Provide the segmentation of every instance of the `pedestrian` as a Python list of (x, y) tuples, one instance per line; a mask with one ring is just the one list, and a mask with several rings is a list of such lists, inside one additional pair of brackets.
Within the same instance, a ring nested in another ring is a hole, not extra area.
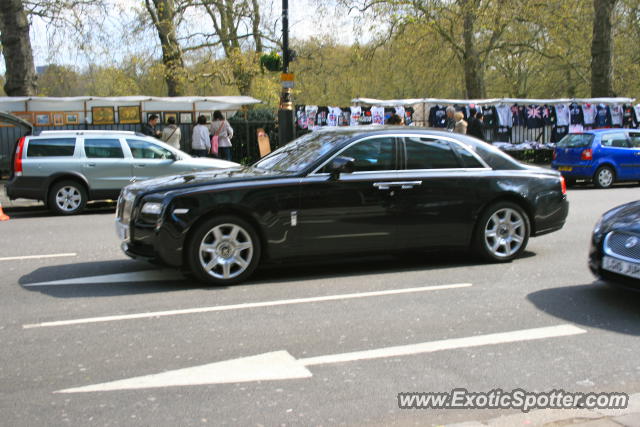
[(385, 124), (390, 125), (403, 125), (404, 123), (403, 119), (397, 114), (392, 114), (387, 120)]
[(475, 137), (481, 140), (484, 140), (483, 129), (484, 125), (483, 120), (483, 112), (477, 112), (475, 116), (470, 119), (467, 134)]
[(197, 119), (197, 124), (193, 128), (191, 148), (192, 148), (192, 154), (197, 157), (206, 157), (209, 155), (211, 148), (211, 143), (209, 135), (209, 130), (207, 126), (206, 127), (207, 121), (205, 115), (200, 115)]
[(156, 128), (160, 118), (156, 114), (152, 114), (148, 116), (148, 122), (143, 124), (141, 130), (144, 135), (153, 136), (151, 137), (160, 138), (161, 134), (160, 130)]
[(162, 132), (161, 139), (168, 144), (177, 149), (180, 149), (181, 133), (180, 128), (176, 125), (176, 121), (174, 117), (169, 117), (167, 121), (169, 125), (165, 127)]
[(449, 105), (446, 109), (446, 127), (448, 131), (453, 132), (454, 130), (456, 121), (455, 120), (454, 115), (456, 111), (454, 107)]
[(218, 157), (225, 160), (232, 161), (232, 145), (230, 140), (233, 136), (233, 129), (220, 111), (216, 110), (213, 114), (213, 120), (210, 126), (210, 135), (218, 137)]
[(455, 124), (454, 131), (455, 133), (466, 134), (467, 132), (467, 123), (464, 119), (464, 115), (463, 113), (458, 111), (454, 114)]

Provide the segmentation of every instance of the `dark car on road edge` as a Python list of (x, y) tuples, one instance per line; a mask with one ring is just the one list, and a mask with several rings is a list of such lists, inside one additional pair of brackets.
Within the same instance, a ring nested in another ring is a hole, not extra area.
[(593, 230), (589, 258), (589, 267), (596, 276), (610, 283), (640, 290), (640, 200), (619, 206), (605, 213), (600, 219)]
[(149, 180), (127, 186), (121, 192), (116, 214), (116, 226), (125, 253), (132, 257), (156, 261), (190, 270), (199, 280), (221, 285), (236, 283), (247, 278), (262, 261), (296, 258), (449, 248), (471, 248), (484, 259), (498, 262), (511, 261), (523, 252), (530, 237), (561, 229), (569, 210), (564, 180), (558, 172), (521, 164), (491, 145), (467, 136), (434, 130), (392, 126), (365, 126), (352, 128), (336, 128), (313, 132), (290, 143), (250, 166), (217, 171), (191, 173)]

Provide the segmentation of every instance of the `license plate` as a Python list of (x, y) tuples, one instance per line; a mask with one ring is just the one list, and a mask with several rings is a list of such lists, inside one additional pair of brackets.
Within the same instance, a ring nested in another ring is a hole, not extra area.
[(603, 269), (617, 273), (626, 276), (635, 278), (640, 279), (640, 263), (633, 263), (621, 260), (606, 256), (604, 256), (602, 266)]
[(568, 166), (562, 166), (558, 168), (558, 171), (564, 171), (568, 172), (572, 171), (573, 168)]
[(116, 232), (118, 236), (121, 241), (128, 241), (129, 239), (129, 226), (123, 224), (119, 222), (116, 222)]

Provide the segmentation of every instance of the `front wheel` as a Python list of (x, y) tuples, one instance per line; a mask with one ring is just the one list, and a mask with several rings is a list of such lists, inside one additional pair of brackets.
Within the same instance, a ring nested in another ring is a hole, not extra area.
[(594, 175), (594, 184), (596, 188), (607, 188), (611, 187), (615, 180), (615, 173), (610, 167), (606, 166), (599, 167)]
[(259, 263), (261, 251), (259, 238), (254, 228), (244, 220), (233, 216), (219, 216), (206, 221), (196, 228), (187, 248), (187, 259), (190, 270), (197, 279), (204, 282), (219, 286), (231, 285), (243, 281), (251, 275)]
[(517, 257), (523, 252), (527, 245), (530, 232), (530, 224), (528, 216), (519, 205), (509, 202), (499, 202), (488, 207), (482, 215), (476, 228), (474, 239), (474, 248), (476, 253), (485, 260), (495, 262), (507, 262)]

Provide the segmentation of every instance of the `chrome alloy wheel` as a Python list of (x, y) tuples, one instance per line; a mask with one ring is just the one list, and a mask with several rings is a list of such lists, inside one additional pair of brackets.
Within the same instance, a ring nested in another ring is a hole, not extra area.
[(61, 211), (67, 212), (71, 212), (77, 210), (81, 206), (82, 202), (82, 196), (79, 189), (72, 186), (68, 185), (60, 188), (57, 192), (55, 196), (55, 200), (56, 204)]
[(200, 244), (199, 251), (199, 259), (201, 266), (207, 274), (217, 279), (232, 279), (242, 274), (250, 265), (254, 252), (253, 242), (249, 233), (243, 228), (235, 224), (230, 223), (218, 224), (206, 233)]
[(612, 171), (608, 168), (604, 167), (598, 172), (597, 179), (599, 184), (601, 188), (606, 188), (612, 185), (614, 179)]
[(510, 208), (503, 208), (498, 210), (491, 215), (485, 226), (484, 236), (487, 249), (497, 258), (505, 258), (513, 255), (520, 249), (525, 239), (526, 228), (524, 219), (518, 211)]

